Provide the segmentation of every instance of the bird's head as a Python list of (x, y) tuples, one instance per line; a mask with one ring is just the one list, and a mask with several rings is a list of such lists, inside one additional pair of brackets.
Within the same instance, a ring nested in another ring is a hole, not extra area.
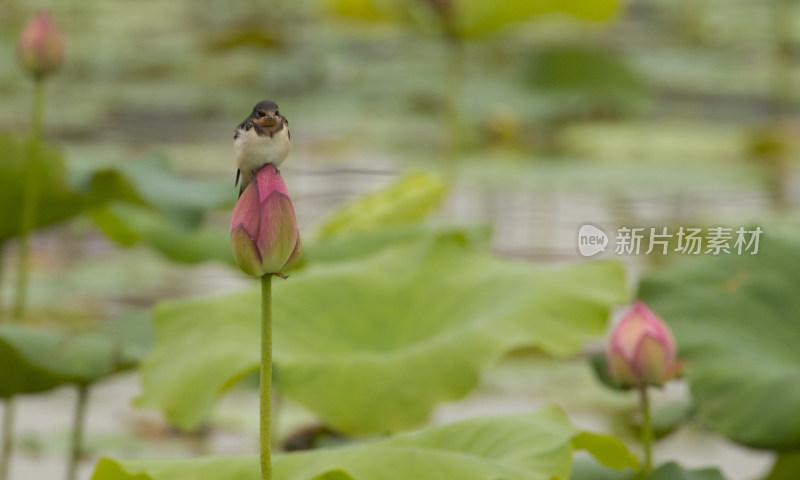
[(274, 101), (268, 100), (262, 100), (253, 107), (249, 120), (260, 127), (265, 130), (269, 130), (281, 123), (282, 117), (280, 114), (278, 106)]

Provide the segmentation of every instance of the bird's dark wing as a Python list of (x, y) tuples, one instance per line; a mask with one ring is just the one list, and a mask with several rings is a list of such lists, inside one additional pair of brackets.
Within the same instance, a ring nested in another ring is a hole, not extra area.
[(239, 185), (239, 198), (240, 197), (244, 190), (244, 184), (240, 185), (238, 184), (240, 184), (241, 171), (237, 168), (236, 174), (235, 185)]

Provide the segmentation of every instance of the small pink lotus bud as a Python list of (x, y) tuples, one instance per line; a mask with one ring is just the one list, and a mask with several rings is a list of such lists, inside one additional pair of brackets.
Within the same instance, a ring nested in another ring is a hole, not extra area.
[(235, 259), (239, 267), (247, 274), (258, 277), (268, 274), (280, 274), (293, 266), (299, 260), (301, 249), (301, 242), (293, 206), (282, 178), (274, 165), (266, 164), (256, 175), (241, 195), (234, 208), (231, 224), (231, 240)]
[(61, 67), (64, 57), (64, 42), (62, 33), (49, 15), (42, 12), (30, 20), (18, 38), (17, 51), (18, 58), (24, 69), (37, 78), (42, 78), (56, 71)]
[(676, 345), (674, 337), (667, 325), (651, 310), (642, 302), (637, 302), (623, 317), (612, 331), (607, 350), (607, 360), (610, 376), (624, 387), (641, 387), (649, 385), (661, 385), (678, 374), (682, 366), (682, 362), (676, 362)]

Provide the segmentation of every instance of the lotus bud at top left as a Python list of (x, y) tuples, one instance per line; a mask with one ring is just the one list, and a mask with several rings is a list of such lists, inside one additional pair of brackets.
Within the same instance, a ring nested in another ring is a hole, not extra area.
[(22, 67), (35, 78), (41, 79), (59, 70), (64, 60), (64, 39), (62, 33), (48, 13), (40, 12), (31, 19), (20, 34), (17, 45), (17, 56)]

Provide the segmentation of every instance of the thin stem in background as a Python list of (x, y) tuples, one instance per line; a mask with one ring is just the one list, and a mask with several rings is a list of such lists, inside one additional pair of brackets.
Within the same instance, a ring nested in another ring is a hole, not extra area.
[[(43, 126), (44, 84), (42, 78), (34, 78), (34, 84), (32, 114), (32, 129), (28, 149), (28, 156), (24, 169), (24, 192), (19, 242), (19, 253), (17, 279), (13, 312), (14, 319), (19, 320), (24, 317), (26, 308), (30, 247), (30, 233), (35, 223), (36, 200), (38, 193), (39, 152)], [(3, 445), (0, 451), (0, 480), (7, 480), (13, 448), (14, 399), (10, 397), (5, 400), (2, 431)]]
[(645, 475), (650, 472), (652, 465), (652, 446), (653, 434), (651, 422), (651, 413), (649, 395), (647, 386), (639, 387), (641, 413), (642, 415), (641, 440), (644, 451), (644, 465), (642, 469), (642, 474)]
[(7, 480), (9, 476), (10, 461), (13, 450), (13, 432), (14, 410), (14, 400), (12, 396), (5, 400), (3, 416), (2, 437), (2, 449), (0, 452), (0, 480)]
[(793, 81), (792, 68), (794, 55), (793, 46), (793, 22), (795, 10), (795, 0), (773, 0), (772, 17), (770, 28), (773, 34), (770, 73), (770, 92), (771, 116), (770, 137), (777, 137), (779, 146), (776, 152), (765, 156), (763, 160), (766, 169), (769, 192), (773, 206), (779, 210), (786, 209), (790, 203), (787, 180), (788, 161), (786, 149), (788, 149), (785, 129), (791, 115), (793, 104)]
[(5, 303), (3, 300), (4, 285), (5, 275), (4, 276), (5, 270), (5, 252), (6, 254), (5, 246), (5, 242), (0, 242), (0, 317), (1, 319), (4, 312), (4, 307)]
[(777, 121), (783, 121), (791, 112), (793, 100), (792, 95), (792, 67), (794, 54), (793, 49), (793, 19), (795, 4), (795, 0), (773, 0), (771, 29), (773, 34), (773, 42), (770, 80), (771, 84), (770, 94), (772, 107), (772, 113)]
[(68, 466), (66, 480), (76, 480), (80, 461), (83, 451), (83, 439), (85, 427), (85, 419), (88, 403), (89, 392), (90, 388), (89, 385), (82, 384), (77, 386), (77, 390), (78, 396), (74, 413), (72, 429), (72, 435), (70, 447), (70, 455), (68, 461)]
[(445, 163), (445, 170), (449, 180), (454, 181), (458, 162), (460, 158), (462, 145), (461, 138), (462, 134), (461, 101), (464, 78), (464, 47), (463, 42), (456, 38), (447, 38), (446, 63), (447, 68), (446, 75), (446, 95), (445, 116), (446, 138)]
[(18, 320), (24, 316), (26, 307), (28, 281), (30, 261), (30, 234), (35, 224), (36, 203), (38, 195), (39, 182), (37, 177), (40, 171), (39, 164), (39, 155), (42, 132), (44, 97), (44, 81), (38, 78), (34, 80), (34, 94), (32, 112), (32, 129), (28, 152), (28, 157), (24, 169), (24, 195), (22, 203), (22, 210), (19, 243), (19, 256), (14, 308), (14, 318)]
[(271, 393), (272, 371), (272, 331), (271, 292), (271, 274), (262, 276), (261, 283), (262, 302), (261, 343), (260, 394), (260, 452), (261, 474), (262, 480), (271, 480), (272, 476), (271, 467)]
[(698, 43), (703, 41), (703, 34), (706, 32), (704, 18), (709, 7), (707, 0), (683, 0), (680, 5), (679, 13), (683, 36), (687, 38), (694, 43)]

